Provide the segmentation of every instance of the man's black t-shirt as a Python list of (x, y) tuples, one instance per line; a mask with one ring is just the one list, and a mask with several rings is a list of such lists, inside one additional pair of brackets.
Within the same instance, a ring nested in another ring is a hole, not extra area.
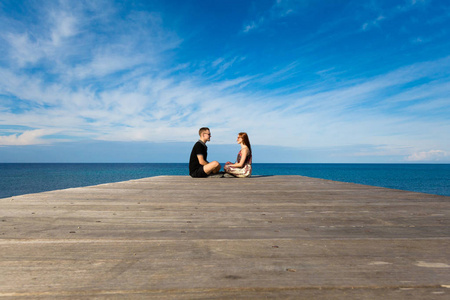
[(200, 140), (196, 142), (196, 143), (193, 147), (192, 151), (191, 152), (189, 164), (189, 173), (191, 174), (201, 167), (203, 167), (199, 162), (197, 155), (203, 155), (204, 160), (206, 161), (207, 159), (207, 146)]

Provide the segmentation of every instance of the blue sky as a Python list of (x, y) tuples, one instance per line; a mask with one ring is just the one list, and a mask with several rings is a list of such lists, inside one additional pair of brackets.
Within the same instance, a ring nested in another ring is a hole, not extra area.
[(400, 0), (344, 1), (334, 0), (176, 1), (172, 0), (150, 1), (28, 1), (6, 0), (0, 3), (0, 162), (187, 162), (192, 145), (198, 138), (198, 127), (209, 126), (212, 132), (208, 158), (222, 161), (233, 160), (239, 148), (235, 143), (237, 132), (248, 132), (253, 148), (255, 162), (450, 162), (450, 2), (445, 0)]

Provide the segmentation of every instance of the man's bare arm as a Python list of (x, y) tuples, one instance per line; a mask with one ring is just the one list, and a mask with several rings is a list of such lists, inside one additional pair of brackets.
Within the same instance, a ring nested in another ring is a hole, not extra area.
[(208, 164), (208, 163), (205, 159), (204, 161), (203, 155), (199, 154), (197, 155), (199, 163), (204, 166)]

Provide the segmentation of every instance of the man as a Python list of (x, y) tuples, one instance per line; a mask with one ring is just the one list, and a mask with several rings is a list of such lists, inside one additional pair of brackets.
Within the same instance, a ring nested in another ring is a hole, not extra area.
[(191, 152), (189, 164), (189, 172), (191, 177), (206, 177), (211, 174), (215, 174), (219, 172), (221, 168), (221, 166), (218, 161), (214, 161), (209, 163), (207, 160), (207, 149), (206, 142), (210, 141), (211, 135), (209, 128), (205, 127), (201, 127), (199, 131), (200, 140), (194, 145)]

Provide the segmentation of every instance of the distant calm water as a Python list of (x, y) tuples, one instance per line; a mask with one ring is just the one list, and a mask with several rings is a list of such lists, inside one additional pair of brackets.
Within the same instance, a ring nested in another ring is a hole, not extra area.
[[(188, 175), (188, 163), (170, 163), (164, 164), (154, 163), (96, 164), (92, 163), (82, 164), (71, 163), (41, 164), (28, 164), (18, 163), (8, 164), (2, 163), (0, 167), (0, 198), (59, 189), (92, 185), (111, 182), (115, 182), (161, 175)], [(271, 164), (253, 163), (253, 175), (298, 175), (391, 188), (426, 193), (450, 196), (450, 164)]]

